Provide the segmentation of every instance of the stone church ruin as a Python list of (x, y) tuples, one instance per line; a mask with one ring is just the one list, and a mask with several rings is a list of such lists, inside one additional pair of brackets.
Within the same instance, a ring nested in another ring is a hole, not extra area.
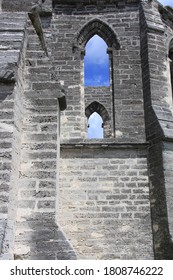
[[(173, 259), (173, 61), (173, 8), (165, 7), (155, 0), (32, 0), (0, 0), (0, 13), (0, 259), (32, 259), (59, 259)], [(110, 85), (106, 86), (87, 86), (84, 82), (84, 60), (86, 53), (86, 45), (95, 34), (106, 42), (109, 62)], [(97, 113), (102, 118), (103, 139), (88, 139), (88, 120), (93, 113)]]

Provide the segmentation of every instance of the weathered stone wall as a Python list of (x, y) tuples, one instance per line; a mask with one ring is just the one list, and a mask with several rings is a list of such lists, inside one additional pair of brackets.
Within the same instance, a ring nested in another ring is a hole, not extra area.
[[(61, 259), (76, 258), (73, 250), (56, 222), (56, 203), (57, 195), (58, 173), (59, 137), (59, 120), (60, 108), (58, 99), (60, 92), (60, 84), (54, 80), (51, 61), (45, 54), (42, 49), (38, 38), (31, 24), (28, 21), (27, 36), (27, 42), (25, 64), (25, 87), (23, 97), (23, 110), (22, 130), (21, 137), (22, 141), (21, 146), (21, 156), (19, 182), (17, 215), (16, 220), (15, 243), (14, 254), (16, 259)], [(47, 41), (51, 40), (51, 30), (48, 26), (44, 33), (45, 38)]]
[[(11, 40), (4, 43), (4, 49), (9, 57), (10, 66), (14, 66), (14, 72), (5, 68), (6, 72), (1, 72), (1, 80), (3, 83), (1, 87), (2, 113), (1, 115), (2, 119), (0, 126), (3, 131), (0, 138), (2, 146), (1, 155), (2, 159), (1, 170), (1, 196), (4, 201), (1, 208), (0, 225), (1, 225), (0, 236), (1, 259), (76, 259), (74, 251), (57, 222), (57, 204), (58, 168), (59, 160), (59, 126), (60, 110), (65, 108), (65, 99), (63, 90), (55, 77), (51, 59), (47, 57), (42, 48), (41, 43), (29, 19), (25, 13), (21, 14), (17, 13), (18, 18), (12, 30), (2, 25)], [(50, 56), (51, 58), (51, 37), (50, 12), (47, 17), (42, 18), (42, 24), (45, 28), (43, 32)], [(12, 13), (3, 13), (2, 18), (8, 21)], [(16, 37), (10, 34), (13, 31)], [(15, 29), (17, 25), (17, 33), (15, 34)], [(18, 44), (20, 39), (20, 50)], [(19, 39), (19, 35), (24, 36)], [(12, 56), (14, 52), (17, 56)]]
[[(82, 1), (62, 0), (30, 1), (1, 0), (0, 21), (0, 189), (0, 251), (2, 259), (74, 259), (78, 258), (107, 259), (152, 259), (154, 254), (154, 259), (172, 259), (173, 210), (171, 185), (173, 176), (172, 166), (173, 118), (172, 92), (168, 54), (170, 42), (173, 38), (173, 18), (171, 10), (165, 9), (155, 1), (86, 0)], [(109, 92), (104, 87), (89, 88), (84, 86), (84, 49), (88, 40), (95, 34), (99, 35), (107, 42), (111, 71), (111, 79)], [(85, 109), (92, 103), (100, 106), (99, 111), (103, 109), (105, 140), (87, 139), (87, 119), (93, 108)], [(66, 108), (64, 92), (67, 92), (67, 110), (63, 112), (61, 128), (59, 123), (60, 111)], [(59, 164), (59, 132), (61, 136), (61, 159)], [(30, 13), (33, 4), (37, 4), (34, 15)], [(60, 168), (60, 189), (57, 188)], [(28, 10), (35, 30), (27, 16)]]
[(1, 186), (0, 184), (1, 196), (1, 205), (0, 207), (1, 213), (7, 213), (7, 209), (8, 197), (9, 185), (10, 179), (11, 163), (12, 141), (13, 129), (12, 125), (13, 121), (13, 97), (12, 95), (14, 86), (13, 84), (8, 86), (8, 85), (1, 84), (0, 87), (1, 94), (0, 109), (1, 107), (0, 114), (1, 121), (0, 126), (0, 156), (1, 160), (0, 167), (0, 178)]
[[(139, 7), (135, 3), (129, 6), (119, 8), (114, 4), (106, 4), (100, 8), (98, 4), (80, 6), (71, 3), (69, 7), (61, 3), (54, 6), (55, 13), (52, 22), (53, 28), (53, 35), (56, 40), (53, 53), (54, 61), (56, 72), (67, 88), (67, 110), (62, 114), (61, 133), (61, 162), (60, 166), (59, 221), (76, 251), (78, 258), (115, 259), (113, 258), (127, 259), (131, 258), (138, 259), (153, 259), (149, 195), (147, 165), (147, 153), (139, 146), (136, 151), (136, 146), (131, 146), (131, 150), (125, 145), (120, 148), (114, 143), (145, 143), (145, 132), (143, 102), (142, 79), (140, 49)], [(93, 29), (106, 40), (110, 53), (112, 78), (110, 92), (106, 93), (106, 88), (98, 87), (83, 87), (83, 47), (92, 36)], [(88, 105), (95, 101), (103, 105), (110, 115), (112, 133), (109, 134), (110, 139), (96, 140), (86, 140), (86, 120), (85, 111)], [(113, 40), (111, 48), (111, 40), (105, 36), (110, 33)], [(57, 53), (61, 53), (61, 59), (57, 58)], [(138, 236), (139, 227), (142, 235)]]
[(24, 81), (24, 69), (25, 47), (26, 47), (25, 42), (25, 34), (23, 40), (23, 44), (17, 71), (16, 72), (16, 82), (14, 92), (14, 106), (13, 110), (14, 114), (13, 137), (12, 142), (12, 151), (11, 164), (12, 168), (10, 176), (10, 186), (9, 193), (8, 208), (7, 225), (4, 238), (3, 249), (2, 255), (3, 259), (13, 259), (14, 253), (15, 228), (16, 224), (16, 215), (18, 203), (17, 198), (18, 194), (19, 182), (20, 171), (21, 143), (22, 126), (23, 108), (23, 103)]
[(59, 221), (75, 249), (79, 259), (153, 259), (149, 195), (149, 191), (147, 165), (146, 150), (139, 147), (139, 150), (132, 147), (119, 147), (115, 145), (110, 146), (98, 145), (86, 147), (81, 145), (81, 148), (66, 145), (62, 145), (61, 152), (60, 177), (59, 204)]
[[(173, 177), (173, 143), (167, 142), (169, 143), (164, 143), (163, 152), (163, 163), (164, 167), (165, 183), (165, 187), (167, 206), (168, 218), (169, 230), (170, 238), (172, 242), (173, 232), (173, 209), (172, 205), (173, 197), (172, 187)], [(171, 246), (170, 250), (172, 250), (173, 246)]]
[(110, 87), (94, 87), (89, 86), (85, 87), (85, 108), (86, 108), (94, 101), (92, 100), (96, 101), (101, 104), (104, 104), (105, 108), (107, 111), (110, 117), (112, 116), (112, 92)]
[[(33, 1), (27, 0), (1, 0), (2, 10), (5, 11), (15, 11), (19, 12), (23, 11), (28, 12), (33, 6), (37, 6), (39, 3), (40, 5), (42, 4), (42, 0), (31, 0)], [(43, 5), (49, 8), (53, 7), (52, 6), (52, 0), (46, 0), (46, 3)]]
[(86, 87), (84, 88), (85, 102), (85, 114), (87, 119), (87, 123), (88, 123), (88, 119), (92, 113), (96, 111), (97, 113), (101, 115), (103, 121), (104, 133), (104, 138), (112, 138), (113, 136), (113, 131), (114, 117), (115, 117), (113, 113), (113, 102), (112, 91), (111, 87), (93, 87), (89, 86), (91, 87)]
[[(149, 162), (150, 187), (151, 209), (154, 247), (155, 259), (172, 259), (172, 245), (171, 222), (170, 214), (172, 211), (172, 204), (170, 200), (169, 182), (172, 172), (169, 166), (169, 156), (167, 156), (170, 151), (169, 148), (164, 148), (163, 142), (165, 141), (172, 142), (173, 134), (172, 135), (173, 119), (172, 110), (173, 106), (172, 99), (172, 93), (170, 79), (170, 72), (168, 60), (169, 47), (169, 43), (173, 35), (171, 21), (167, 18), (168, 14), (157, 2), (153, 1), (152, 3), (142, 3), (141, 18), (141, 52), (143, 76), (144, 100), (145, 113), (146, 131), (146, 135), (147, 139), (150, 143), (149, 154), (148, 158)], [(166, 17), (161, 15), (165, 13)]]
[(80, 47), (80, 43), (76, 50), (74, 45), (81, 30), (84, 26), (96, 19), (102, 21), (108, 25), (115, 34), (120, 45), (119, 51), (112, 47), (113, 74), (113, 78), (112, 82), (113, 90), (111, 97), (114, 101), (114, 109), (113, 113), (115, 122), (115, 131), (112, 133), (117, 135), (116, 141), (141, 142), (145, 141), (144, 117), (142, 89), (142, 81), (140, 61), (140, 41), (139, 18), (139, 8), (135, 4), (128, 7), (118, 9), (116, 5), (104, 5), (101, 10), (96, 5), (87, 5), (82, 7), (70, 4), (72, 5), (55, 5), (54, 9), (55, 13), (52, 21), (53, 29), (53, 34), (55, 42), (53, 44), (53, 54), (56, 73), (68, 88), (67, 97), (67, 110), (62, 114), (61, 131), (61, 139), (64, 141), (68, 139), (87, 139), (86, 128), (86, 121), (84, 101), (85, 97), (83, 83), (83, 53)]
[(18, 149), (16, 145), (16, 140), (20, 143), (20, 139), (16, 139), (18, 132), (17, 131), (19, 123), (15, 123), (16, 116), (20, 113), (20, 109), (18, 106), (19, 97), (22, 90), (22, 72), (20, 72), (20, 78), (16, 84), (18, 73), (17, 69), (18, 69), (20, 62), (20, 52), (22, 48), (24, 39), (24, 33), (26, 17), (25, 13), (19, 13), (15, 15), (11, 13), (0, 13), (0, 61), (0, 110), (0, 200), (1, 204), (0, 209), (0, 219), (1, 223), (0, 238), (0, 256), (2, 251), (8, 258), (12, 257), (10, 253), (14, 235), (14, 223), (9, 216), (9, 204), (11, 207), (11, 197), (10, 193), (16, 192), (14, 179), (15, 175), (14, 174), (18, 166), (18, 157), (17, 153)]

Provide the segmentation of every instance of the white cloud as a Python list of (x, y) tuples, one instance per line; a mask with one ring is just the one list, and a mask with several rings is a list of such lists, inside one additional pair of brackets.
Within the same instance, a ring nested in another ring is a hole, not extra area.
[(89, 41), (86, 46), (86, 59), (87, 57), (87, 56), (91, 59), (93, 63), (100, 64), (100, 65), (104, 64), (107, 60), (107, 53), (106, 55), (107, 46), (104, 40), (97, 35), (94, 35)]
[(104, 72), (102, 76), (101, 75), (97, 75), (93, 77), (89, 78), (86, 78), (85, 80), (85, 84), (88, 86), (109, 86), (109, 83), (107, 79), (105, 79), (104, 74)]
[(88, 137), (89, 139), (94, 138), (103, 138), (103, 130), (102, 125), (103, 121), (99, 114), (95, 112), (90, 116), (89, 120), (88, 125), (89, 123), (88, 133)]

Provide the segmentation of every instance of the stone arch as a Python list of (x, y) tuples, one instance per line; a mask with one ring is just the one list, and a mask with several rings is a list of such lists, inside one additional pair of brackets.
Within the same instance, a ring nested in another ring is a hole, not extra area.
[(97, 35), (99, 36), (105, 41), (109, 48), (113, 48), (118, 49), (120, 48), (120, 45), (117, 39), (117, 37), (113, 30), (105, 23), (99, 19), (93, 19), (84, 26), (83, 27), (78, 34), (76, 38), (76, 44), (82, 48), (85, 48), (85, 46), (90, 39), (95, 35)]
[(100, 103), (96, 101), (95, 101), (91, 103), (86, 107), (85, 112), (87, 118), (89, 118), (94, 112), (98, 113), (102, 118), (104, 123), (105, 122), (108, 121), (110, 119), (109, 116), (109, 115), (105, 107)]

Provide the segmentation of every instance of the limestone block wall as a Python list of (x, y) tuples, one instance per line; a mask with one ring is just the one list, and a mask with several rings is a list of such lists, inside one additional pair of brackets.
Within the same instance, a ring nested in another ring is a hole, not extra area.
[(59, 213), (58, 218), (61, 225), (76, 252), (79, 259), (153, 259), (149, 194), (148, 174), (146, 152), (145, 148), (121, 147), (114, 145), (108, 147), (100, 144), (87, 146), (73, 146), (63, 144), (61, 148), (60, 177), (59, 202)]
[(9, 196), (10, 180), (11, 168), (12, 148), (13, 126), (12, 127), (13, 119), (13, 94), (12, 96), (14, 86), (12, 85), (13, 86), (0, 85), (0, 99), (1, 97), (0, 104), (0, 113), (1, 117), (0, 126), (0, 252), (1, 252), (3, 244), (5, 234), (5, 230), (7, 225), (7, 218), (8, 208)]
[[(38, 37), (29, 21), (28, 20), (27, 35), (27, 41), (25, 63), (25, 87), (23, 95), (23, 110), (21, 140), (21, 150), (20, 167), (18, 183), (19, 184), (18, 193), (18, 204), (16, 216), (15, 242), (14, 251), (14, 259), (75, 259), (75, 254), (61, 229), (56, 222), (56, 212), (59, 160), (59, 123), (60, 107), (59, 103), (60, 85), (54, 79), (50, 58), (47, 57), (41, 47)], [(46, 41), (50, 40), (51, 31), (48, 28), (44, 33)]]
[[(172, 205), (170, 197), (170, 190), (169, 181), (173, 174), (169, 164), (169, 157), (171, 157), (171, 150), (173, 135), (172, 94), (170, 78), (170, 72), (168, 60), (169, 46), (170, 41), (173, 36), (173, 27), (169, 12), (155, 1), (151, 3), (142, 3), (141, 10), (141, 52), (143, 76), (144, 97), (146, 132), (147, 139), (150, 143), (148, 160), (149, 159), (150, 186), (151, 210), (153, 229), (154, 251), (156, 259), (172, 259), (172, 230), (171, 221)], [(165, 141), (169, 143), (164, 144)]]
[[(57, 75), (67, 88), (67, 110), (62, 114), (61, 133), (61, 153), (60, 176), (59, 209), (59, 220), (76, 252), (78, 258), (95, 259), (153, 259), (151, 222), (150, 215), (149, 184), (147, 161), (147, 151), (138, 144), (146, 142), (144, 116), (140, 42), (141, 42), (139, 5), (137, 0), (129, 5), (122, 4), (122, 6), (109, 1), (104, 1), (104, 6), (99, 3), (86, 1), (80, 5), (77, 0), (73, 2), (54, 1), (54, 12), (52, 21), (53, 33), (53, 63)], [(93, 88), (84, 87), (83, 80), (83, 59), (85, 43), (95, 34), (93, 30), (107, 41), (112, 63), (112, 80), (110, 92), (106, 94), (105, 89), (97, 87)], [(99, 101), (108, 111), (112, 117), (110, 139), (96, 140), (87, 140), (86, 129), (86, 120), (85, 109), (89, 102)], [(112, 41), (104, 34), (111, 34)], [(121, 147), (114, 143), (125, 143)], [(135, 144), (129, 148), (129, 142)], [(57, 57), (61, 53), (61, 60)]]
[[(62, 115), (61, 138), (63, 142), (69, 139), (87, 139), (86, 128), (86, 121), (84, 101), (85, 97), (83, 82), (83, 45), (76, 45), (77, 39), (82, 29), (90, 23), (96, 20), (97, 29), (99, 29), (97, 25), (100, 21), (107, 25), (114, 33), (120, 45), (120, 50), (112, 48), (113, 79), (112, 78), (113, 88), (113, 92), (111, 96), (114, 101), (114, 112), (111, 113), (115, 115), (115, 131), (111, 134), (116, 135), (116, 141), (123, 142), (134, 142), (138, 141), (141, 142), (145, 141), (145, 133), (142, 88), (142, 83), (140, 49), (139, 8), (137, 2), (129, 5), (118, 8), (116, 4), (105, 3), (100, 9), (95, 0), (92, 5), (87, 4), (82, 6), (76, 4), (76, 2), (64, 5), (63, 1), (54, 1), (54, 13), (52, 21), (53, 31), (53, 59), (57, 76), (62, 80), (68, 89), (67, 94), (67, 109)], [(90, 31), (86, 29), (83, 35), (85, 41), (85, 36)]]
[(85, 106), (86, 124), (88, 124), (88, 120), (90, 116), (93, 112), (96, 112), (101, 115), (103, 121), (104, 133), (104, 138), (113, 138), (113, 133), (114, 117), (115, 117), (113, 113), (113, 100), (111, 87), (100, 87), (102, 86), (97, 87), (85, 86), (84, 90), (85, 100)]
[[(0, 129), (2, 132), (0, 135), (1, 150), (0, 151), (2, 162), (0, 166), (0, 187), (0, 195), (3, 201), (0, 216), (0, 259), (76, 259), (74, 251), (57, 222), (57, 194), (59, 162), (59, 128), (60, 110), (65, 109), (65, 99), (64, 94), (59, 82), (54, 74), (52, 63), (50, 58), (46, 56), (39, 39), (26, 13), (15, 13), (19, 18), (16, 22), (15, 26), (19, 29), (14, 38), (15, 31), (5, 30), (5, 35), (9, 34), (9, 42), (2, 46), (8, 52), (10, 66), (15, 66), (13, 71), (9, 71), (5, 64), (6, 73), (0, 72), (1, 89), (0, 102), (1, 118)], [(42, 25), (46, 29), (42, 30), (47, 44), (50, 57), (51, 57), (51, 38), (50, 13), (42, 19)], [(8, 21), (10, 16), (13, 18), (11, 13), (2, 13), (2, 17)], [(16, 56), (19, 60), (15, 60), (13, 56), (13, 44), (16, 49)], [(23, 15), (23, 25), (21, 25), (21, 15)], [(20, 41), (20, 51), (18, 47)]]
[[(22, 11), (29, 12), (29, 11), (34, 5), (36, 6), (39, 2), (41, 5), (42, 1), (43, 0), (32, 0), (34, 1), (26, 0), (1, 0), (1, 4), (3, 11)], [(52, 7), (52, 0), (46, 0), (46, 3), (43, 5), (50, 8)]]
[(11, 258), (10, 250), (14, 235), (13, 231), (14, 227), (14, 223), (9, 219), (9, 205), (11, 202), (11, 190), (13, 193), (14, 181), (14, 174), (18, 164), (17, 148), (16, 145), (17, 129), (18, 125), (14, 125), (16, 117), (20, 113), (20, 109), (18, 106), (18, 97), (22, 89), (22, 71), (19, 81), (18, 78), (18, 68), (20, 68), (20, 52), (23, 46), (26, 15), (21, 12), (15, 15), (9, 12), (5, 13), (0, 13), (0, 206), (0, 253), (7, 254), (7, 258)]
[(12, 96), (14, 86), (13, 84), (11, 85), (1, 85), (0, 88), (1, 93), (0, 109), (1, 107), (0, 114), (1, 118), (0, 129), (0, 155), (1, 161), (0, 165), (1, 187), (1, 212), (7, 213), (7, 206), (8, 198), (5, 196), (8, 194), (9, 188), (10, 175), (11, 167), (12, 137), (13, 133), (13, 125), (12, 127), (13, 121), (13, 94)]
[[(2, 0), (0, 19), (0, 255), (0, 259), (74, 259), (78, 258), (109, 259), (152, 259), (154, 254), (154, 259), (172, 259), (173, 242), (172, 238), (173, 230), (172, 177), (173, 107), (168, 54), (170, 42), (173, 38), (172, 10), (164, 8), (156, 1), (132, 1), (88, 0), (80, 1), (46, 0), (43, 6), (39, 0), (33, 3), (40, 2), (39, 11), (41, 18), (42, 43), (39, 39), (27, 15), (32, 6), (31, 1)], [(111, 84), (110, 91), (103, 87), (91, 88), (84, 87), (84, 50), (86, 42), (97, 32), (107, 42), (111, 69)], [(100, 102), (111, 116), (107, 135), (109, 139), (87, 141), (86, 108), (90, 102)], [(59, 133), (61, 137), (61, 159), (59, 163)], [(67, 110), (60, 113), (65, 107), (65, 90), (67, 94)], [(59, 167), (60, 169), (60, 189), (58, 189)], [(61, 113), (62, 118), (61, 129), (59, 120)]]
[(104, 104), (105, 108), (107, 111), (111, 119), (112, 113), (112, 95), (110, 87), (95, 87), (87, 86), (89, 87), (85, 87), (85, 108), (87, 108), (93, 101), (94, 100), (101, 104)]
[[(19, 184), (20, 168), (21, 146), (22, 119), (23, 113), (23, 103), (24, 81), (24, 66), (23, 64), (24, 60), (25, 52), (22, 52), (20, 61), (19, 66), (17, 70), (16, 77), (16, 82), (14, 92), (14, 123), (13, 128), (12, 151), (12, 155), (11, 164), (12, 168), (10, 176), (10, 186), (9, 193), (8, 208), (7, 225), (6, 229), (3, 243), (2, 258), (5, 259), (13, 259), (14, 253), (13, 249), (14, 249), (15, 230), (16, 222), (16, 215), (18, 203), (17, 199)], [(25, 47), (25, 36), (23, 42), (23, 47)]]
[(168, 257), (171, 258), (172, 256), (171, 251), (172, 253), (173, 244), (172, 246), (173, 232), (173, 218), (172, 220), (173, 214), (173, 200), (172, 191), (173, 173), (173, 143), (168, 142), (164, 142), (163, 145), (163, 158), (164, 172), (165, 184), (165, 188), (167, 207), (168, 226), (169, 230), (168, 231), (169, 234), (168, 239), (169, 249), (169, 253)]

